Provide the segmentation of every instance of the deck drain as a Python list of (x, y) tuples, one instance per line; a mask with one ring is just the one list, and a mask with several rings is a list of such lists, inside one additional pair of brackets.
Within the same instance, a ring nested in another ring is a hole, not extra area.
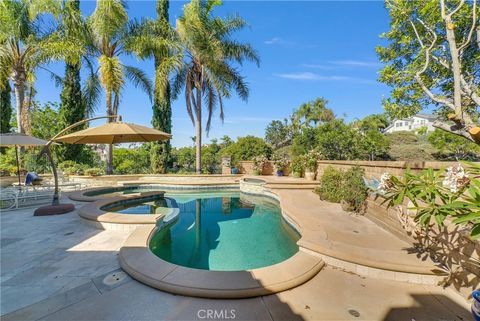
[(351, 309), (350, 309), (349, 308), (348, 313), (353, 316), (358, 318), (359, 316), (360, 318), (360, 314), (357, 310)]
[(74, 232), (68, 232), (63, 235), (66, 236), (74, 234)]
[(110, 285), (108, 286), (114, 285), (124, 280), (127, 276), (128, 275), (124, 272), (122, 271), (118, 271), (107, 275), (103, 280), (102, 282), (106, 285)]

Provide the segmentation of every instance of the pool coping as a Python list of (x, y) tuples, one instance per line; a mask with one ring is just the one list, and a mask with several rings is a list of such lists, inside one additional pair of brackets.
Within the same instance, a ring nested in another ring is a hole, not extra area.
[(153, 196), (163, 196), (165, 192), (161, 191), (159, 192), (149, 192), (135, 193), (101, 199), (96, 201), (87, 203), (78, 210), (78, 215), (86, 221), (97, 227), (108, 230), (115, 230), (132, 231), (139, 226), (146, 225), (154, 227), (161, 218), (178, 214), (179, 210), (174, 201), (167, 197), (165, 197), (169, 202), (172, 207), (170, 207), (168, 212), (156, 214), (124, 214), (101, 209), (118, 202), (133, 200), (139, 200), (145, 198), (149, 198)]
[(204, 189), (226, 189), (240, 186), (238, 183), (226, 182), (222, 183), (218, 182), (211, 182), (203, 184), (191, 183), (181, 183), (177, 182), (174, 184), (169, 183), (141, 182), (143, 183), (135, 182), (130, 182), (123, 182), (118, 186), (106, 186), (89, 188), (68, 193), (68, 196), (71, 200), (83, 202), (93, 202), (110, 198), (113, 197), (102, 197), (102, 194), (98, 195), (88, 196), (87, 193), (107, 191), (113, 190), (112, 193), (125, 190), (127, 188), (132, 188), (143, 186), (157, 186), (161, 188), (165, 188), (167, 190), (177, 190), (188, 191)]
[(150, 238), (157, 229), (145, 226), (136, 228), (130, 235), (120, 250), (119, 255), (120, 266), (131, 276), (137, 280), (152, 287), (175, 294), (208, 298), (245, 298), (266, 295), (287, 290), (302, 284), (309, 280), (319, 272), (325, 264), (320, 256), (300, 250), (291, 257), (284, 261), (270, 266), (255, 269), (240, 271), (215, 271), (190, 268), (170, 263), (154, 255), (149, 246)]
[[(298, 243), (300, 251), (320, 257), (326, 264), (340, 268), (364, 276), (374, 277), (380, 279), (393, 280), (421, 284), (435, 284), (441, 281), (445, 276), (445, 272), (439, 270), (434, 266), (425, 266), (413, 264), (403, 264), (400, 262), (387, 262), (380, 260), (370, 260), (366, 257), (359, 255), (355, 252), (362, 249), (354, 249), (354, 247), (343, 248), (340, 250), (332, 248), (327, 231), (322, 227), (317, 226), (313, 231), (303, 214), (299, 212), (291, 201), (282, 199), (282, 192), (273, 188), (266, 178), (266, 182), (261, 184), (250, 184), (241, 179), (239, 183), (241, 193), (272, 198), (279, 202), (279, 206), (284, 220), (296, 230), (301, 236)], [(382, 256), (383, 250), (378, 250), (371, 248), (367, 249), (363, 249)], [(129, 232), (142, 225), (134, 225), (133, 228), (123, 228)], [(318, 235), (322, 241), (318, 242)], [(314, 232), (317, 236), (312, 238)], [(145, 185), (152, 185), (147, 183)]]

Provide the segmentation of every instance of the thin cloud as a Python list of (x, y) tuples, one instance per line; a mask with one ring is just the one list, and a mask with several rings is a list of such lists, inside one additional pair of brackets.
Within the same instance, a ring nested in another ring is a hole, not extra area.
[(329, 63), (336, 65), (344, 66), (359, 67), (381, 67), (382, 65), (381, 63), (372, 61), (349, 60), (339, 60), (337, 61), (330, 61)]
[(330, 70), (338, 68), (335, 66), (320, 64), (301, 64), (300, 66), (302, 67), (314, 69), (317, 69)]
[(287, 46), (291, 46), (295, 44), (294, 42), (288, 41), (283, 39), (279, 37), (273, 37), (273, 38), (266, 40), (263, 42), (267, 45), (274, 45)]
[(293, 80), (317, 81), (344, 81), (360, 83), (371, 84), (376, 82), (368, 79), (366, 79), (346, 76), (332, 75), (327, 76), (315, 73), (309, 72), (295, 72), (293, 73), (288, 73), (274, 74), (274, 76), (281, 78)]

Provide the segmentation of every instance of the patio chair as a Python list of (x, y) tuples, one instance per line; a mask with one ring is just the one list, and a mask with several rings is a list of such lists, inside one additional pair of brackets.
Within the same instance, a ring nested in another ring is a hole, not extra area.
[(46, 203), (50, 202), (53, 196), (54, 192), (54, 188), (50, 187), (42, 186), (37, 186), (33, 185), (31, 186), (21, 186), (9, 187), (0, 189), (0, 208), (3, 210), (17, 209), (20, 207), (28, 207)]
[[(66, 177), (62, 171), (57, 171), (58, 184), (59, 188), (64, 190), (71, 189), (77, 190), (78, 189), (82, 189), (84, 184), (77, 182), (72, 181), (67, 177)], [(55, 183), (53, 177), (48, 183), (48, 185), (53, 186), (54, 186)]]

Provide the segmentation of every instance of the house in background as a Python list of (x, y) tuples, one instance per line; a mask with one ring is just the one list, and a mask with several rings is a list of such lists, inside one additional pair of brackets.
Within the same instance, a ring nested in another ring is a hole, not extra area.
[(434, 115), (426, 114), (418, 114), (409, 118), (401, 119), (397, 119), (392, 122), (384, 131), (386, 133), (391, 133), (401, 131), (415, 131), (423, 127), (426, 127), (428, 133), (434, 131), (433, 123), (436, 118)]

